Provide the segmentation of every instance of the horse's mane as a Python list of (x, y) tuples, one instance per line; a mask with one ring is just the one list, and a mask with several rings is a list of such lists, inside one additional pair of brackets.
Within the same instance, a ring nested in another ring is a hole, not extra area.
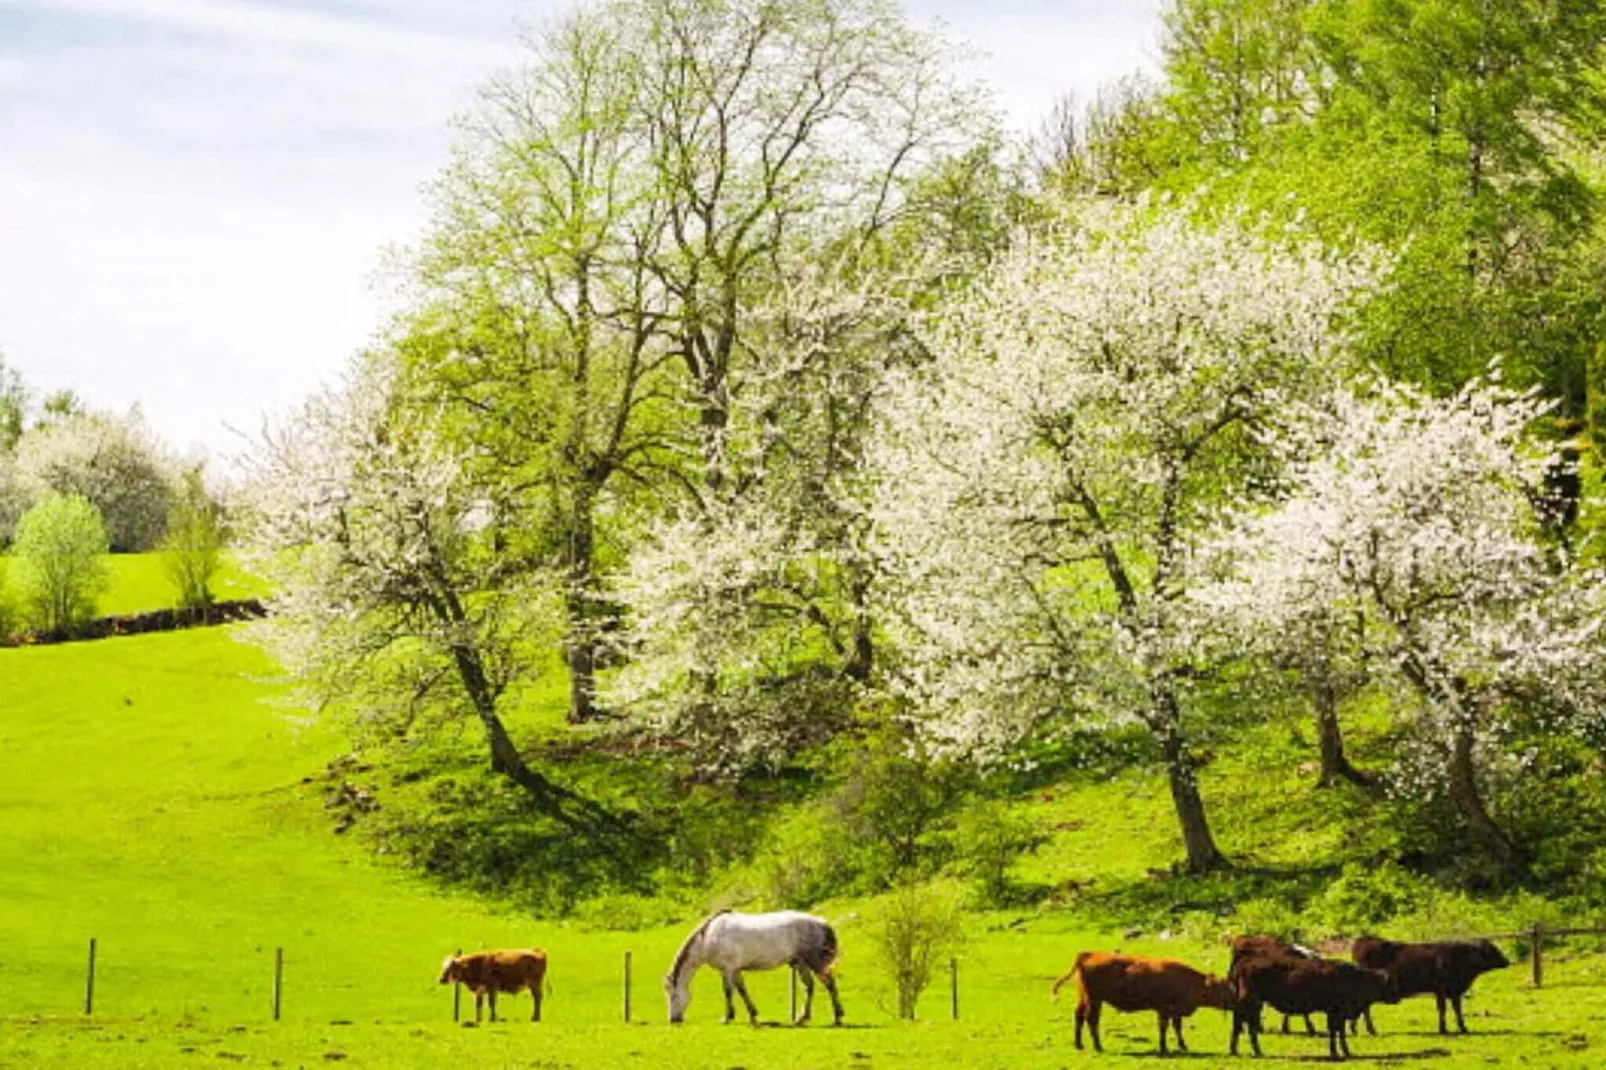
[(670, 982), (678, 985), (680, 975), (692, 946), (704, 933), (713, 920), (725, 914), (731, 913), (731, 909), (727, 908), (715, 912), (702, 921), (683, 942), (678, 950), (669, 974)]

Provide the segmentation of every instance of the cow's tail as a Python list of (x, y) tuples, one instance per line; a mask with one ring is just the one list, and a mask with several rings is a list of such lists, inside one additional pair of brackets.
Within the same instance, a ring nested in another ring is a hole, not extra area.
[(1059, 989), (1072, 980), (1081, 970), (1090, 953), (1083, 952), (1078, 954), (1072, 969), (1056, 981), (1051, 991), (1052, 997), (1056, 1002), (1059, 998)]
[(824, 977), (833, 977), (839, 963), (841, 955), (840, 946), (834, 929), (828, 924), (823, 924), (822, 943), (820, 955), (821, 968), (817, 971)]

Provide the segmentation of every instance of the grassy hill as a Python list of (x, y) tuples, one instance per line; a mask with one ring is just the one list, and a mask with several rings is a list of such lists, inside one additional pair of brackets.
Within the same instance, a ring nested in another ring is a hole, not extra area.
[[(1345, 881), (1329, 867), (1337, 834), (1318, 820), (1333, 805), (1298, 782), (1260, 779), (1261, 749), (1292, 745), (1270, 733), (1223, 755), (1206, 780), (1229, 849), (1248, 864), (1216, 889), (1147, 873), (1176, 856), (1162, 791), (1140, 773), (1074, 776), (1024, 792), (1017, 803), (1056, 831), (1048, 845), (1020, 868), (1023, 879), (1072, 887), (1044, 908), (974, 915), (961, 957), (962, 1021), (949, 1022), (944, 990), (926, 996), (923, 1023), (897, 1024), (864, 931), (865, 903), (829, 902), (819, 908), (839, 925), (845, 950), (841, 981), (852, 1029), (721, 1029), (717, 978), (702, 975), (687, 1027), (665, 1027), (658, 982), (685, 925), (621, 933), (533, 920), (438, 890), (332, 831), (321, 804), (321, 770), (346, 747), (339, 733), (282, 702), (271, 664), (224, 628), (0, 652), (0, 1066), (165, 1067), (212, 1065), (495, 1066), (859, 1067), (1092, 1065), (1098, 1057), (1071, 1049), (1070, 1003), (1050, 1004), (1046, 989), (1083, 947), (1170, 954), (1221, 970), (1220, 932), (1245, 923), (1213, 912), (1221, 896), (1242, 896), (1252, 910), (1257, 888), (1304, 860), (1318, 889)], [(1546, 989), (1533, 991), (1521, 967), (1481, 980), (1470, 1004), (1474, 1038), (1431, 1036), (1431, 1000), (1379, 1011), (1384, 1037), (1356, 1041), (1356, 1052), (1457, 1067), (1496, 1065), (1596, 1066), (1606, 1045), (1605, 958), (1571, 952), (1551, 959)], [(518, 1021), (529, 1005), (514, 1001), (509, 1024), (476, 1030), (451, 1025), (449, 993), (433, 984), (441, 956), (454, 948), (530, 944), (549, 948), (554, 991), (541, 1027)], [(1152, 1017), (1106, 1016), (1110, 1053), (1153, 1053)], [(749, 982), (768, 1022), (785, 1017), (785, 977), (775, 973)], [(1227, 1020), (1208, 1010), (1189, 1029), (1196, 1051), (1225, 1052)], [(86, 942), (98, 938), (100, 963), (94, 1018), (80, 1016)], [(268, 1015), (273, 948), (286, 948), (285, 1021)], [(634, 954), (636, 1026), (621, 1024), (622, 954)], [(1178, 928), (1125, 936), (1126, 918), (1166, 909)], [(1270, 1054), (1311, 1058), (1326, 1049), (1316, 1040), (1269, 1038)], [(1458, 922), (1442, 907), (1412, 923), (1425, 929)]]

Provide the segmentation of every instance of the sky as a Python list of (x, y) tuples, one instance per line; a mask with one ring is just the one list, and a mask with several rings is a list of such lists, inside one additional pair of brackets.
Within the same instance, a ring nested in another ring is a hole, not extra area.
[[(340, 370), (382, 324), (387, 306), (380, 275), (385, 248), (413, 240), (426, 215), (421, 186), (447, 159), (450, 116), (470, 106), (476, 86), (519, 60), (518, 32), (572, 6), (563, 0), (0, 0), (0, 354), (38, 391), (71, 388), (94, 407), (122, 412), (137, 403), (152, 427), (184, 455), (238, 453), (268, 414), (285, 411)], [(1089, 99), (1100, 84), (1158, 64), (1158, 0), (905, 0), (906, 12), (972, 49), (974, 69), (1014, 127), (1029, 130), (1066, 91)]]

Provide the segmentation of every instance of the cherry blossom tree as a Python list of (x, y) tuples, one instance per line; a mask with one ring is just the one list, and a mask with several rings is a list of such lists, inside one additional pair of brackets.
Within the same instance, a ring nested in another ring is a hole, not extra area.
[[(1235, 623), (1247, 645), (1286, 652), (1307, 664), (1336, 656), (1365, 662), (1418, 695), (1405, 787), (1446, 792), (1477, 845), (1502, 865), (1518, 864), (1524, 852), (1490, 811), (1482, 781), (1503, 750), (1507, 713), (1515, 702), (1539, 705), (1574, 726), (1597, 722), (1606, 703), (1606, 589), (1599, 574), (1578, 567), (1542, 539), (1544, 474), (1554, 459), (1526, 435), (1547, 406), (1537, 398), (1488, 382), (1473, 383), (1450, 398), (1436, 398), (1405, 386), (1377, 381), (1359, 392), (1341, 392), (1322, 404), (1291, 407), (1274, 448), (1288, 462), (1283, 493), (1273, 506), (1239, 508), (1199, 553), (1202, 572), (1234, 562), (1232, 574), (1195, 585), (1194, 596), (1219, 624)], [(1338, 644), (1330, 624), (1342, 618), (1350, 624)]]
[(1002, 760), (1025, 734), (1054, 718), (1141, 722), (1159, 745), (1191, 870), (1221, 864), (1198, 783), (1191, 685), (1210, 670), (1188, 626), (1186, 549), (1213, 509), (1265, 470), (1267, 459), (1250, 431), (1291, 397), (1332, 386), (1346, 346), (1343, 313), (1376, 283), (1381, 265), (1372, 255), (1342, 256), (1261, 235), (1239, 220), (1197, 225), (1183, 208), (1088, 203), (1071, 205), (1057, 222), (1023, 238), (984, 282), (942, 307), (922, 332), (931, 362), (893, 382), (885, 404), (877, 460), (876, 539), (892, 643), (899, 650), (900, 689), (939, 744)]
[(599, 806), (552, 781), (528, 762), (504, 723), (503, 708), (511, 691), (540, 672), (543, 650), (561, 630), (558, 592), (545, 573), (499, 551), (496, 525), (504, 489), (440, 432), (435, 409), (410, 406), (386, 357), (373, 355), (358, 362), (343, 387), (314, 395), (286, 425), (268, 434), (250, 462), (243, 511), (247, 560), (275, 593), (259, 634), (314, 705), (349, 712), (359, 726), (381, 735), (405, 735), (430, 718), (470, 718), (482, 728), (492, 770), (520, 786), (540, 812), (583, 834), (614, 828), (617, 820)]

